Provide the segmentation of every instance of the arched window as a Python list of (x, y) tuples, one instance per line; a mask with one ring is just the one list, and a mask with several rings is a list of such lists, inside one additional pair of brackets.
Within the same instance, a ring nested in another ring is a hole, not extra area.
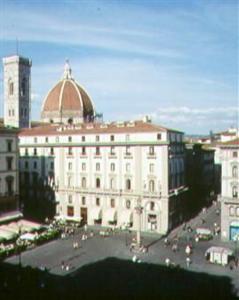
[(98, 178), (96, 178), (96, 188), (100, 188), (100, 179)]
[(238, 167), (237, 166), (233, 166), (232, 169), (232, 176), (234, 177), (238, 177)]
[(9, 95), (13, 95), (14, 91), (14, 82), (13, 84), (12, 79), (9, 79), (8, 86), (8, 93)]
[(110, 181), (110, 189), (114, 189), (114, 178), (111, 178)]
[(131, 205), (131, 201), (130, 200), (126, 200), (126, 208), (129, 209), (130, 209)]
[(81, 182), (82, 188), (86, 188), (86, 178), (84, 177), (83, 176)]
[(152, 212), (155, 208), (155, 203), (154, 202), (150, 202), (150, 209)]
[(21, 88), (20, 92), (21, 96), (25, 96), (26, 92), (26, 78), (23, 78), (22, 82), (21, 83)]
[(150, 192), (154, 192), (155, 190), (155, 184), (154, 180), (150, 180), (149, 183), (149, 190)]
[(100, 171), (100, 163), (96, 163), (96, 171)]
[(237, 198), (238, 196), (238, 187), (237, 186), (233, 186), (232, 189), (232, 194), (233, 198)]
[(126, 190), (131, 190), (131, 181), (132, 180), (128, 179), (126, 181)]

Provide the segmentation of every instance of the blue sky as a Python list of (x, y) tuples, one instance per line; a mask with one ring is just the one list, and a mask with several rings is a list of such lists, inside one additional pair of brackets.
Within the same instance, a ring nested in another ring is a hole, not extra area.
[[(30, 0), (18, 1), (0, 0), (0, 57), (16, 54), (16, 36), (19, 41), (19, 53), (32, 59), (32, 119), (39, 120), (42, 101), (49, 90), (62, 76), (65, 59), (69, 58), (74, 78), (83, 85), (91, 96), (98, 112), (103, 112), (105, 121), (138, 119), (147, 114), (152, 116), (153, 122), (173, 128), (182, 130), (189, 134), (207, 134), (209, 130), (218, 131), (238, 124), (238, 0), (202, 0), (188, 1), (174, 0), (170, 1), (162, 0), (134, 1), (118, 0), (98, 1), (54, 0), (50, 1)], [(3, 115), (2, 64), (0, 70), (0, 115)]]

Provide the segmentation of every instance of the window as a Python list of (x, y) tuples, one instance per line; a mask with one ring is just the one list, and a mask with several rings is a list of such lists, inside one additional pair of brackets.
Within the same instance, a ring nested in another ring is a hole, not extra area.
[(34, 161), (33, 164), (33, 168), (36, 169), (37, 169), (37, 161)]
[(130, 151), (130, 146), (126, 146), (126, 155), (130, 155), (131, 154)]
[(113, 173), (115, 170), (115, 164), (113, 163), (111, 163), (110, 168), (110, 169)]
[(72, 195), (68, 195), (68, 203), (71, 204), (72, 204), (73, 200), (72, 199)]
[(114, 135), (111, 135), (110, 137), (110, 141), (114, 141)]
[(9, 83), (9, 95), (13, 95), (14, 91), (14, 84), (11, 80), (10, 78)]
[(115, 206), (115, 199), (111, 199), (110, 202), (111, 209), (112, 208), (116, 207)]
[(34, 143), (37, 143), (37, 137), (34, 137)]
[(149, 153), (150, 155), (154, 155), (155, 154), (154, 151), (154, 146), (150, 146), (149, 149)]
[(234, 216), (235, 214), (235, 210), (233, 206), (230, 206), (229, 210), (229, 214), (230, 216)]
[(82, 136), (81, 139), (82, 142), (85, 142), (85, 136)]
[(81, 182), (82, 188), (86, 188), (86, 178), (84, 177), (83, 176)]
[(126, 171), (129, 172), (130, 170), (130, 163), (127, 163), (126, 166)]
[(74, 216), (74, 207), (72, 206), (67, 206), (67, 216), (72, 217)]
[(100, 178), (96, 178), (96, 188), (100, 188)]
[(131, 201), (130, 200), (126, 200), (126, 208), (129, 209), (130, 209), (131, 205)]
[(150, 192), (154, 192), (155, 190), (155, 185), (154, 180), (150, 180), (149, 183), (149, 190)]
[(28, 161), (25, 161), (25, 166), (24, 164), (26, 170), (27, 169), (29, 168), (29, 164)]
[(13, 108), (12, 110), (12, 116), (16, 115), (15, 114), (15, 112)]
[(233, 151), (233, 156), (234, 158), (238, 157), (238, 153), (235, 151)]
[(12, 170), (12, 167), (13, 157), (6, 157), (7, 169), (8, 170)]
[(150, 174), (151, 173), (155, 172), (154, 171), (154, 164), (150, 164), (149, 167)]
[(100, 198), (96, 198), (96, 206), (100, 206)]
[(126, 136), (126, 141), (130, 141), (130, 135), (128, 133)]
[(113, 146), (111, 146), (110, 153), (111, 155), (115, 155), (115, 147)]
[(110, 181), (110, 189), (114, 189), (114, 178), (111, 178)]
[(81, 199), (82, 205), (86, 205), (86, 198), (83, 196)]
[(51, 162), (50, 165), (50, 169), (53, 170), (54, 170), (54, 162)]
[(161, 133), (158, 133), (157, 136), (157, 140), (161, 140), (162, 136), (161, 137)]
[(11, 116), (11, 110), (9, 108), (8, 115)]
[(100, 148), (98, 147), (96, 147), (96, 155), (100, 155)]
[(72, 137), (70, 135), (68, 138), (68, 142), (72, 142)]
[(68, 150), (68, 155), (72, 155), (73, 154), (72, 147), (69, 147)]
[(131, 181), (132, 180), (128, 179), (126, 181), (126, 190), (131, 190)]
[(82, 171), (85, 171), (86, 169), (86, 163), (83, 162), (82, 165)]
[(96, 171), (100, 171), (100, 163), (96, 163)]
[(50, 149), (50, 155), (54, 155), (54, 148), (52, 146)]
[(96, 138), (96, 142), (99, 142), (100, 140), (100, 136), (97, 135)]
[(86, 148), (84, 147), (82, 147), (82, 155), (85, 155), (86, 153)]
[(59, 139), (58, 135), (55, 139), (56, 143), (60, 142), (59, 141)]
[(45, 142), (48, 143), (48, 137), (45, 137)]
[(70, 176), (68, 176), (68, 187), (72, 187), (72, 177)]
[(238, 187), (237, 186), (233, 186), (232, 189), (232, 194), (233, 198), (237, 198), (238, 196)]
[(21, 96), (25, 96), (26, 92), (26, 80), (24, 77), (21, 83), (21, 91), (20, 92)]
[(27, 114), (27, 109), (25, 107), (24, 111), (24, 115), (26, 118)]
[(150, 209), (152, 212), (155, 208), (155, 203), (154, 202), (150, 202)]
[(7, 152), (12, 152), (12, 140), (8, 140), (7, 143)]
[(12, 194), (13, 196), (13, 184), (14, 180), (13, 176), (8, 176), (6, 177), (6, 181), (7, 195), (11, 196)]
[(72, 162), (69, 162), (68, 165), (68, 170), (72, 170)]
[(236, 210), (236, 216), (239, 217), (239, 207), (237, 207)]
[(34, 153), (32, 154), (37, 155), (37, 148), (34, 148), (34, 152), (33, 150)]
[(238, 177), (238, 167), (237, 166), (233, 166), (232, 169), (232, 176), (234, 177)]

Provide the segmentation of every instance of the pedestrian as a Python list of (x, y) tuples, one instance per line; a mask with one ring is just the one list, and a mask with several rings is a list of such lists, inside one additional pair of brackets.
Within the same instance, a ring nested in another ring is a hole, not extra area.
[(87, 224), (85, 224), (84, 227), (84, 231), (87, 232)]
[(191, 249), (189, 245), (187, 245), (185, 249), (185, 253), (188, 255), (192, 254), (191, 253)]
[(172, 246), (172, 250), (174, 253), (177, 252), (178, 248), (177, 242), (176, 244), (175, 242)]
[(168, 258), (166, 258), (165, 261), (166, 266), (169, 267), (170, 265), (170, 259)]
[(65, 268), (65, 264), (63, 260), (61, 263), (61, 269), (64, 270)]
[(164, 245), (166, 248), (169, 244), (169, 242), (168, 238), (165, 238), (164, 241)]
[(66, 271), (69, 271), (69, 265), (67, 263), (65, 270), (66, 268)]
[(186, 263), (187, 267), (189, 267), (191, 263), (191, 261), (190, 257), (187, 257), (186, 259)]

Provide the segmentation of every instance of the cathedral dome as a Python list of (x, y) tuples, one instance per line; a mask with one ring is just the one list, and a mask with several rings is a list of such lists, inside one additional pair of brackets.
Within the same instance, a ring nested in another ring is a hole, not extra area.
[(93, 103), (90, 97), (84, 89), (74, 80), (72, 76), (71, 69), (68, 62), (66, 62), (64, 72), (63, 78), (50, 90), (47, 96), (44, 101), (42, 110), (41, 114), (41, 118), (43, 122), (59, 123), (78, 123), (86, 121), (93, 121), (95, 114)]

